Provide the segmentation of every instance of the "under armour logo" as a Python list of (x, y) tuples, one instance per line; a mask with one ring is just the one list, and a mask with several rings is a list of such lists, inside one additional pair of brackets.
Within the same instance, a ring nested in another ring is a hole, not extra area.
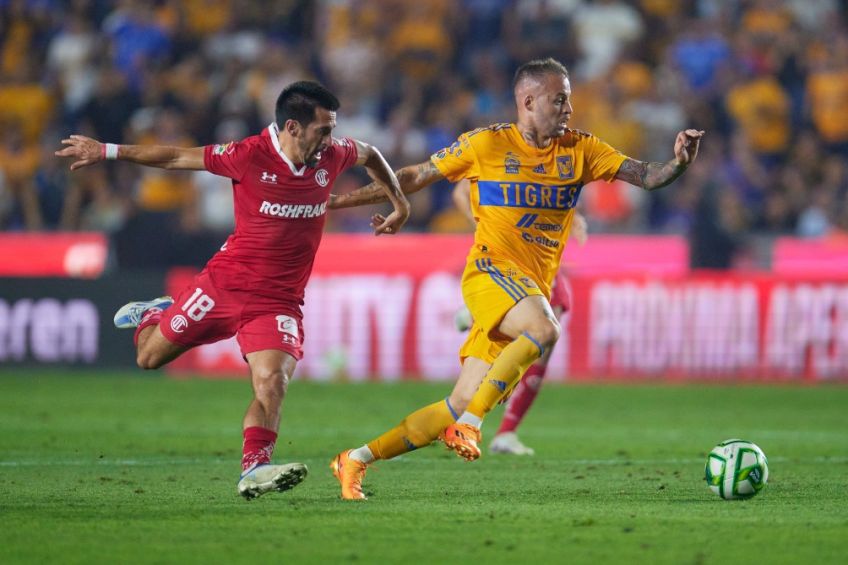
[(263, 172), (260, 179), (262, 182), (271, 183), (276, 183), (277, 179), (277, 174), (271, 174), (265, 171), (263, 171)]

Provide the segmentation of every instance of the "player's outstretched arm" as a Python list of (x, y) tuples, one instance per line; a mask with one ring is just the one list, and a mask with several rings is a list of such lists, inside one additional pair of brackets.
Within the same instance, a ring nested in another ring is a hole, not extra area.
[[(395, 173), (404, 194), (410, 194), (418, 191), (427, 186), (445, 178), (432, 162), (428, 161), (423, 163), (402, 168)], [(337, 208), (344, 208), (384, 202), (388, 202), (388, 197), (376, 181), (341, 196), (331, 194), (328, 206), (332, 209)]]
[(616, 178), (648, 190), (661, 188), (669, 184), (685, 172), (686, 168), (695, 160), (704, 131), (691, 129), (687, 129), (678, 133), (675, 142), (674, 148), (675, 158), (666, 163), (647, 162), (637, 161), (629, 158), (624, 161), (616, 174)]
[(194, 170), (204, 170), (204, 147), (185, 148), (166, 146), (142, 145), (120, 145), (104, 143), (82, 135), (72, 135), (68, 138), (61, 140), (64, 148), (55, 152), (56, 157), (69, 157), (74, 159), (69, 169), (74, 170), (106, 160), (113, 160), (117, 159), (165, 169)]
[(410, 204), (401, 189), (398, 179), (378, 149), (361, 141), (353, 140), (357, 147), (358, 155), (357, 164), (365, 167), (369, 175), (377, 185), (381, 192), (392, 204), (394, 208), (393, 212), (387, 217), (380, 216), (380, 222), (375, 215), (372, 219), (372, 226), (375, 230), (375, 235), (398, 233), (409, 217), (410, 213)]

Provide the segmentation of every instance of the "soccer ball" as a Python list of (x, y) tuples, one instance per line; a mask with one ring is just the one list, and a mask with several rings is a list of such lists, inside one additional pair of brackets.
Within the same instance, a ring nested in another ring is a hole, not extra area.
[(707, 484), (711, 490), (725, 500), (752, 498), (767, 484), (768, 475), (767, 459), (764, 453), (758, 446), (751, 442), (739, 439), (729, 439), (718, 444), (709, 454), (705, 469), (705, 477)]

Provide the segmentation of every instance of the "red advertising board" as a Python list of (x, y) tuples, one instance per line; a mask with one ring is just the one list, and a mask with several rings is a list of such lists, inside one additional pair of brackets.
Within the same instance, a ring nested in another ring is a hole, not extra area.
[[(563, 336), (555, 348), (549, 371), (551, 380), (580, 379), (661, 379), (827, 380), (848, 378), (848, 278), (783, 277), (767, 274), (688, 273), (685, 243), (674, 237), (620, 239), (613, 245), (596, 235), (584, 248), (569, 248), (565, 254), (592, 256), (593, 272), (572, 269), (573, 312), (563, 319)], [(465, 336), (453, 328), (453, 316), (462, 303), (458, 279), (470, 241), (469, 236), (417, 236), (387, 237), (328, 235), (322, 245), (307, 292), (304, 310), (305, 355), (298, 368), (298, 377), (311, 379), (390, 380), (405, 378), (448, 380), (455, 378), (459, 368), (457, 352)], [(224, 375), (246, 374), (246, 366), (233, 339), (193, 350), (173, 364), (172, 370)], [(191, 280), (192, 272), (174, 271), (169, 278), (169, 292), (175, 293)], [(639, 258), (637, 270), (625, 267), (634, 256)]]
[(95, 278), (103, 274), (108, 253), (108, 240), (104, 234), (96, 232), (65, 233), (10, 233), (0, 234), (0, 277), (66, 277)]
[(837, 234), (821, 238), (813, 239), (807, 239), (784, 237), (776, 239), (773, 249), (772, 269), (775, 273), (789, 275), (807, 274), (812, 273), (824, 275), (848, 277), (848, 235), (842, 234)]

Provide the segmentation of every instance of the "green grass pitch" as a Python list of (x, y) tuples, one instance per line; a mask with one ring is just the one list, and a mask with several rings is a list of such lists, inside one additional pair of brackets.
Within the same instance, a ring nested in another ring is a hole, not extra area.
[[(240, 421), (250, 393), (245, 381), (173, 380), (158, 374), (23, 373), (5, 370), (0, 378), (0, 563), (516, 563), (844, 563), (848, 552), (848, 389), (844, 386), (584, 385), (546, 386), (520, 431), (523, 439), (537, 449), (536, 457), (485, 456), (467, 464), (437, 445), (373, 467), (364, 488), (371, 498), (362, 504), (341, 501), (327, 462), (341, 449), (360, 445), (400, 420), (407, 412), (446, 395), (448, 383), (346, 384), (292, 383), (285, 407), (275, 461), (299, 460), (309, 465), (310, 477), (293, 491), (246, 502), (235, 494), (241, 440)], [(770, 458), (770, 483), (759, 496), (747, 501), (722, 501), (708, 490), (702, 478), (707, 453), (716, 443), (735, 436), (755, 441)], [(487, 421), (483, 431), (489, 439), (500, 417), (500, 408)]]

